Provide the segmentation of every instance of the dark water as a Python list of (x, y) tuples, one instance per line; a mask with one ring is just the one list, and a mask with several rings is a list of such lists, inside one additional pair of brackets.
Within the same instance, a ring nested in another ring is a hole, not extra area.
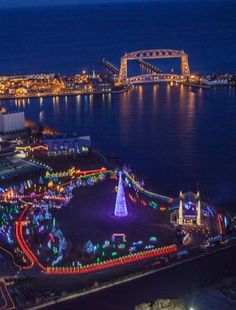
[[(38, 121), (42, 121), (60, 131), (91, 134), (94, 147), (106, 153), (116, 154), (134, 168), (159, 192), (176, 196), (179, 190), (196, 190), (196, 183), (199, 182), (201, 191), (213, 201), (234, 211), (236, 206), (236, 90), (225, 88), (202, 90), (163, 84), (158, 86), (135, 87), (130, 93), (119, 95), (73, 97), (54, 99), (32, 100), (24, 102), (4, 101), (0, 103), (12, 110), (17, 108), (25, 110), (26, 117)], [(101, 70), (100, 62), (104, 56), (119, 66), (119, 58), (127, 51), (149, 48), (166, 48), (183, 49), (189, 54), (191, 70), (200, 73), (223, 72), (236, 72), (236, 1), (221, 0), (215, 1), (157, 1), (149, 4), (145, 1), (139, 4), (87, 6), (49, 9), (0, 11), (0, 74), (14, 74), (38, 72), (56, 72), (67, 74), (79, 72), (83, 69), (91, 70)], [(150, 296), (145, 280), (103, 293), (91, 299), (89, 305), (81, 299), (80, 309), (99, 309), (98, 302), (102, 300), (101, 309), (111, 309), (118, 297), (127, 295), (128, 288), (134, 302), (156, 299), (155, 291)], [(198, 263), (194, 268), (182, 270), (179, 274), (163, 274), (157, 284), (157, 279), (151, 279), (149, 287), (162, 289), (161, 297), (169, 297), (176, 287), (172, 288), (167, 284), (178, 283), (177, 287), (184, 287), (180, 294), (189, 293), (184, 281), (192, 271), (200, 268)], [(191, 290), (206, 282), (203, 274), (201, 278), (191, 278)], [(222, 278), (225, 272), (216, 279), (217, 267), (206, 276), (211, 283)], [(178, 62), (164, 62), (167, 72), (172, 68), (177, 68)], [(134, 297), (139, 287), (141, 296), (137, 301)], [(72, 302), (68, 307), (73, 309), (79, 305)], [(128, 302), (127, 309), (133, 309), (133, 302)], [(137, 69), (131, 65), (131, 74), (135, 74)], [(200, 270), (208, 270), (208, 261)], [(124, 307), (117, 303), (117, 309)]]
[[(8, 106), (12, 110), (17, 108), (25, 110), (27, 118), (40, 121), (60, 131), (92, 135), (93, 146), (106, 153), (116, 154), (140, 173), (157, 191), (171, 195), (177, 195), (178, 190), (196, 190), (197, 181), (203, 193), (215, 202), (227, 205), (231, 210), (235, 208), (236, 188), (236, 168), (235, 164), (236, 152), (236, 96), (235, 89), (222, 88), (214, 89), (191, 89), (187, 87), (164, 85), (135, 87), (130, 93), (118, 95), (72, 97), (56, 99), (50, 98), (15, 103), (3, 101), (2, 105)], [(85, 68), (90, 71), (94, 68), (101, 71), (101, 58), (106, 57), (118, 66), (120, 57), (127, 51), (149, 48), (168, 48), (183, 49), (189, 54), (191, 70), (199, 73), (220, 72), (236, 72), (236, 1), (179, 1), (158, 1), (151, 3), (104, 5), (81, 6), (68, 8), (34, 9), (0, 11), (0, 69), (2, 74), (13, 74), (39, 72), (57, 72), (67, 74), (78, 72)], [(159, 63), (169, 71), (171, 67), (177, 68), (178, 62), (168, 62)], [(135, 74), (138, 67), (131, 64), (130, 74)]]

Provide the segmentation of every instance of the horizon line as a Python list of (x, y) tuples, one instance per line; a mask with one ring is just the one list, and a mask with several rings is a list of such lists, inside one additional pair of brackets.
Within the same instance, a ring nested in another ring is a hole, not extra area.
[[(85, 0), (82, 0), (79, 4), (79, 2), (64, 3), (58, 2), (60, 3), (42, 3), (42, 1), (39, 2), (19, 4), (20, 3), (9, 4), (9, 2), (6, 2), (6, 4), (0, 5), (0, 10), (18, 9), (35, 8), (49, 8), (62, 7), (81, 6), (99, 5), (126, 4), (145, 3), (150, 2), (148, 3), (163, 2), (188, 2), (189, 4), (189, 0), (92, 0), (89, 2)], [(204, 0), (204, 2), (215, 2), (230, 1), (234, 1), (232, 0)], [(202, 0), (190, 0), (193, 2), (202, 2)]]

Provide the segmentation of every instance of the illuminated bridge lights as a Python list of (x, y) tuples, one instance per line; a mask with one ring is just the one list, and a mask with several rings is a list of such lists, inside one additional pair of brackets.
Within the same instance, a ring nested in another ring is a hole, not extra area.
[(163, 49), (156, 49), (152, 50), (143, 50), (127, 53), (121, 58), (121, 62), (118, 80), (119, 84), (127, 84), (128, 78), (128, 61), (131, 60), (157, 59), (168, 58), (180, 58), (181, 60), (181, 76), (186, 77), (190, 76), (190, 70), (188, 60), (188, 56), (185, 52), (181, 50)]
[(183, 76), (175, 74), (163, 74), (153, 73), (151, 74), (147, 74), (143, 75), (135, 76), (128, 78), (128, 82), (134, 84), (139, 84), (140, 82), (144, 83), (155, 82), (170, 82), (168, 81), (177, 82), (182, 82), (183, 80)]

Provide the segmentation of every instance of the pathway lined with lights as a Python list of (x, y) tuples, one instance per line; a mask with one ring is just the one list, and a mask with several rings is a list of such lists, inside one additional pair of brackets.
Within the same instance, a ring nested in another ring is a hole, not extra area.
[[(166, 202), (171, 203), (173, 202), (173, 198), (146, 190), (126, 171), (123, 172), (126, 176), (131, 182), (140, 192), (149, 197), (155, 198)], [(114, 172), (111, 170), (106, 170), (106, 168), (100, 168), (102, 169), (84, 171), (80, 171), (76, 172), (73, 174), (73, 178), (69, 180), (59, 186), (63, 187), (67, 185), (74, 180), (74, 178), (83, 178), (96, 176), (102, 173), (109, 174)], [(55, 197), (45, 196), (42, 192), (42, 194), (27, 195), (19, 196), (12, 196), (7, 197), (8, 201), (24, 199), (41, 199), (50, 200), (61, 201), (65, 198), (59, 197)], [(3, 200), (7, 199), (3, 196), (2, 200)]]
[(46, 270), (46, 269), (38, 260), (34, 254), (30, 249), (25, 240), (23, 236), (23, 227), (24, 223), (23, 220), (26, 214), (29, 210), (31, 206), (32, 205), (28, 204), (27, 207), (25, 207), (19, 218), (18, 222), (16, 222), (16, 237), (19, 245), (24, 254), (26, 255), (30, 262), (30, 265), (22, 267), (24, 269), (32, 269), (35, 264), (36, 263), (42, 270)]
[(177, 246), (175, 245), (170, 245), (164, 247), (150, 250), (124, 256), (119, 257), (114, 259), (107, 260), (99, 263), (90, 264), (80, 267), (48, 267), (47, 269), (47, 274), (67, 275), (80, 274), (100, 271), (111, 268), (145, 260), (158, 257), (164, 255), (166, 255), (177, 252)]
[(142, 187), (141, 186), (127, 171), (124, 171), (124, 173), (126, 176), (139, 191), (145, 195), (147, 195), (149, 197), (156, 198), (160, 200), (167, 201), (165, 202), (171, 203), (173, 202), (173, 198), (172, 198), (162, 195), (146, 190)]

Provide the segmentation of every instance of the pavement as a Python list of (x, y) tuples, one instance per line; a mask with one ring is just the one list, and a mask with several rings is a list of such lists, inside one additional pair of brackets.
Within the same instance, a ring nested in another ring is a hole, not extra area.
[(15, 309), (15, 305), (9, 293), (4, 281), (2, 279), (0, 282), (0, 310), (6, 310)]

